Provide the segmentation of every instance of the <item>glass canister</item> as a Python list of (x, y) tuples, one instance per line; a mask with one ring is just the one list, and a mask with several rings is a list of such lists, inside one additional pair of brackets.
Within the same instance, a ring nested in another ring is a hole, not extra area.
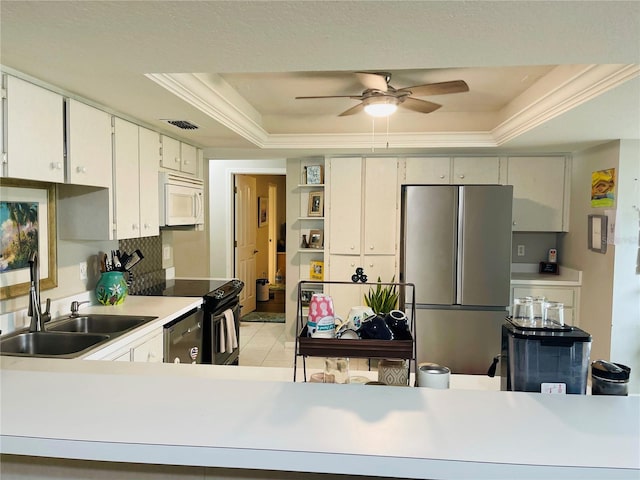
[(102, 273), (100, 278), (97, 283), (95, 291), (98, 302), (104, 305), (118, 305), (123, 303), (128, 293), (128, 289), (127, 284), (124, 278), (123, 272), (117, 271), (110, 271)]
[(533, 321), (534, 325), (539, 327), (543, 325), (544, 314), (546, 299), (544, 296), (532, 296), (532, 301)]
[(533, 323), (533, 305), (531, 297), (523, 297), (519, 298), (515, 298), (513, 306), (512, 316), (515, 323), (522, 326), (531, 326)]

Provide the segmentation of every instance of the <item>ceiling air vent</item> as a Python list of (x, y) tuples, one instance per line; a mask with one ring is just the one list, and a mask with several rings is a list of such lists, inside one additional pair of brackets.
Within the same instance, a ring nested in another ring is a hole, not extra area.
[(200, 128), (197, 125), (190, 122), (186, 120), (170, 120), (164, 119), (163, 121), (184, 130), (192, 130)]

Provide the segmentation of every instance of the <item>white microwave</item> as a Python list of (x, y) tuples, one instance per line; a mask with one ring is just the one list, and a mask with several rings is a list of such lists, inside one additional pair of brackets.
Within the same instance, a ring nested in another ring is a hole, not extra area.
[(168, 172), (159, 172), (159, 178), (160, 210), (160, 226), (174, 226), (197, 225), (204, 224), (204, 183), (201, 179)]

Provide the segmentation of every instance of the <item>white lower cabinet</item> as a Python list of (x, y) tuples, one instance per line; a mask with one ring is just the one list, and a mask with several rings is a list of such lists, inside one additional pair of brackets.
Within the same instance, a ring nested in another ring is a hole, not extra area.
[(513, 305), (513, 299), (528, 296), (543, 296), (549, 301), (561, 302), (564, 306), (564, 320), (565, 324), (573, 326), (579, 326), (580, 287), (558, 286), (536, 285), (512, 285), (511, 302)]
[(140, 345), (135, 346), (132, 350), (131, 361), (136, 362), (144, 362), (163, 363), (163, 347), (164, 349), (163, 333), (162, 328), (160, 331)]

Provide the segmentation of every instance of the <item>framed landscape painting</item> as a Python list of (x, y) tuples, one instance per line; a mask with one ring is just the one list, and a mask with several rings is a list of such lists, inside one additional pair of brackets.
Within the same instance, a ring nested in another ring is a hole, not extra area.
[(56, 213), (55, 202), (55, 184), (11, 179), (3, 179), (0, 191), (0, 284), (0, 300), (28, 294), (30, 284), (30, 276), (29, 261), (34, 251), (38, 253), (38, 262), (41, 291), (57, 287), (56, 237), (55, 218)]

